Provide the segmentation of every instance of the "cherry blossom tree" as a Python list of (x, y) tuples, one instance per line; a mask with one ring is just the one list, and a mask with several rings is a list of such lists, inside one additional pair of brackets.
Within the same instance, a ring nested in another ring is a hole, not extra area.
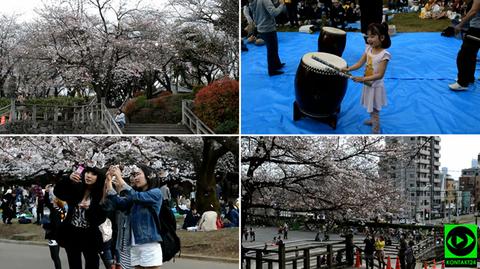
[(124, 166), (125, 176), (129, 173), (130, 166), (139, 163), (144, 163), (155, 169), (163, 180), (175, 182), (187, 181), (196, 185), (197, 201), (200, 211), (204, 210), (212, 203), (218, 206), (215, 194), (215, 174), (234, 173), (238, 171), (238, 137), (232, 137), (92, 137), (76, 137), (72, 136), (56, 137), (3, 137), (0, 143), (0, 182), (5, 178), (26, 180), (43, 174), (58, 175), (71, 172), (80, 164), (102, 168), (117, 164)]
[(199, 210), (202, 211), (206, 210), (212, 205), (218, 212), (219, 208), (218, 197), (216, 197), (215, 184), (216, 186), (215, 170), (217, 166), (238, 167), (239, 142), (237, 137), (202, 137), (201, 143), (202, 147), (199, 151), (198, 141), (186, 141), (183, 139), (175, 137), (169, 137), (167, 140), (182, 146), (184, 150), (184, 158), (192, 161), (197, 177), (197, 195), (198, 199), (197, 204)]
[[(207, 5), (200, 2), (179, 7), (180, 2), (169, 5), (175, 12), (168, 10), (166, 5), (163, 9), (156, 9), (139, 0), (45, 0), (42, 8), (37, 11), (38, 15), (32, 22), (16, 23), (15, 18), (3, 18), (0, 22), (0, 88), (5, 88), (3, 84), (9, 76), (14, 76), (17, 88), (36, 96), (53, 94), (88, 95), (90, 90), (96, 94), (98, 101), (104, 96), (109, 104), (117, 105), (129, 97), (137, 90), (144, 90), (149, 99), (160, 85), (168, 91), (175, 92), (175, 86), (181, 84), (191, 87), (208, 83), (216, 79), (226, 76), (238, 77), (238, 21), (238, 11), (232, 8), (237, 5), (226, 1), (222, 6), (216, 0)], [(196, 3), (203, 15), (197, 16), (190, 12)]]
[(5, 97), (4, 86), (8, 78), (14, 70), (16, 60), (15, 59), (15, 54), (17, 53), (17, 49), (19, 38), (19, 34), (21, 33), (20, 28), (15, 15), (9, 16), (1, 15), (0, 18), (0, 97)]
[(413, 149), (399, 143), (385, 143), (382, 137), (361, 136), (343, 137), (250, 137), (242, 138), (242, 163), (241, 170), (243, 221), (257, 209), (269, 209), (277, 211), (304, 212), (324, 214), (331, 219), (347, 219), (353, 217), (369, 217), (398, 212), (402, 207), (402, 201), (399, 193), (393, 186), (391, 179), (379, 176), (379, 164), (387, 160), (400, 161), (411, 156)]

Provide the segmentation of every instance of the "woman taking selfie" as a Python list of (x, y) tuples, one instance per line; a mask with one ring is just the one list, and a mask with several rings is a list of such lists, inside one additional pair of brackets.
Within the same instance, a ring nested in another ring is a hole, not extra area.
[(85, 259), (85, 268), (90, 269), (95, 269), (99, 268), (99, 258), (98, 254), (103, 242), (101, 233), (98, 226), (105, 221), (106, 215), (100, 206), (100, 201), (103, 195), (104, 184), (105, 180), (105, 173), (100, 169), (88, 167), (84, 169), (80, 167), (74, 173), (58, 182), (54, 190), (55, 196), (68, 203), (68, 210), (66, 218), (58, 229), (58, 240), (60, 245), (65, 248), (67, 255), (70, 269), (82, 269), (82, 253)]
[[(162, 250), (159, 243), (162, 239), (157, 229), (154, 218), (158, 218), (163, 198), (160, 190), (158, 187), (158, 180), (153, 170), (145, 165), (138, 165), (133, 170), (133, 180), (134, 188), (130, 187), (124, 180), (121, 172), (118, 166), (111, 166), (107, 174), (106, 185), (108, 202), (112, 204), (114, 208), (124, 211), (130, 211), (130, 233), (124, 233), (131, 236), (129, 238), (131, 266), (137, 269), (146, 268), (157, 269), (162, 265)], [(118, 188), (124, 191), (124, 196), (118, 196), (112, 185), (114, 184), (121, 187)], [(154, 210), (156, 215), (153, 215), (150, 208)]]

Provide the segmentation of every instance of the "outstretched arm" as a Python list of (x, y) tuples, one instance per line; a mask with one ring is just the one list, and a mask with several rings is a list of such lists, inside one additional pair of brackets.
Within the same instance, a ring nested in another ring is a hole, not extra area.
[(378, 80), (383, 78), (385, 73), (388, 62), (388, 60), (384, 60), (380, 62), (378, 66), (378, 72), (370, 76), (364, 77), (354, 77), (353, 80), (359, 82), (373, 81)]
[(343, 70), (347, 72), (350, 71), (356, 70), (363, 66), (365, 64), (366, 60), (367, 57), (365, 53), (364, 53), (358, 62), (351, 66), (344, 69)]

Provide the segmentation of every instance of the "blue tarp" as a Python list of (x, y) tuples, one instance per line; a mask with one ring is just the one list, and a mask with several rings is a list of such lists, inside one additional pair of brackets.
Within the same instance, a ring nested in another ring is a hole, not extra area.
[[(385, 77), (385, 84), (389, 104), (380, 111), (381, 132), (385, 134), (463, 134), (480, 133), (480, 90), (477, 86), (479, 82), (470, 87), (468, 91), (456, 92), (449, 90), (448, 85), (456, 80), (456, 56), (461, 44), (461, 40), (443, 37), (438, 33), (400, 33), (392, 37), (392, 46), (388, 49), (392, 55)], [(248, 45), (249, 51), (242, 53), (241, 93), (242, 97), (242, 134), (370, 134), (371, 128), (362, 124), (369, 116), (365, 109), (360, 104), (360, 100), (362, 85), (350, 80), (346, 94), (342, 103), (336, 131), (325, 124), (309, 118), (293, 121), (294, 84), (295, 74), (301, 58), (307, 52), (316, 51), (318, 34), (294, 33), (278, 33), (280, 58), (286, 64), (283, 75), (271, 77), (267, 75), (266, 58), (266, 47)], [(347, 46), (342, 57), (352, 66), (361, 56), (365, 48), (363, 38), (360, 33), (347, 32)], [(360, 76), (363, 74), (363, 67), (352, 74)]]

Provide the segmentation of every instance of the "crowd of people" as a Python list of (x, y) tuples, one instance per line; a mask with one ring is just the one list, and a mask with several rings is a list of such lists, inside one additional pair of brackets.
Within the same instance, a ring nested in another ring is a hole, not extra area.
[(448, 18), (451, 20), (457, 20), (466, 15), (468, 9), (468, 5), (466, 1), (460, 0), (448, 1), (434, 0), (430, 0), (420, 8), (421, 11), (419, 15), (420, 19), (437, 19)]
[[(65, 249), (70, 269), (82, 269), (82, 255), (85, 262), (85, 268), (93, 269), (98, 268), (101, 260), (106, 268), (159, 268), (166, 260), (164, 256), (168, 249), (162, 249), (164, 245), (160, 224), (168, 220), (162, 220), (162, 209), (167, 208), (173, 219), (173, 226), (177, 225), (172, 211), (176, 211), (185, 217), (183, 228), (195, 227), (195, 230), (208, 231), (229, 227), (238, 227), (239, 218), (238, 205), (233, 200), (223, 204), (218, 215), (213, 206), (200, 215), (197, 210), (195, 201), (176, 194), (172, 197), (169, 189), (152, 168), (142, 164), (136, 164), (126, 169), (115, 164), (106, 169), (79, 166), (75, 172), (65, 176), (55, 184), (48, 184), (43, 190), (40, 184), (35, 184), (28, 190), (21, 187), (7, 188), (1, 200), (2, 216), (5, 224), (11, 224), (13, 218), (18, 217), (20, 222), (20, 212), (35, 213), (37, 219), (35, 223), (43, 226), (50, 250), (50, 255), (56, 269), (61, 269), (59, 254), (61, 248)], [(43, 216), (44, 207), (48, 208), (48, 216)], [(223, 222), (222, 227), (218, 226), (219, 222)]]
[(36, 215), (36, 220), (34, 224), (40, 225), (43, 217), (44, 207), (45, 203), (44, 198), (44, 193), (41, 186), (37, 183), (31, 185), (28, 189), (21, 186), (13, 186), (5, 190), (3, 195), (0, 200), (1, 208), (3, 212), (2, 215), (2, 219), (4, 224), (11, 224), (11, 220), (18, 215), (23, 219), (27, 219), (23, 216), (32, 214)]

